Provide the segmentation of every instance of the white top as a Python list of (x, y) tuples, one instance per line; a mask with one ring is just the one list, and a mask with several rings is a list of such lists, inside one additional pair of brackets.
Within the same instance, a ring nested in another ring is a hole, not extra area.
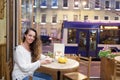
[[(17, 80), (15, 79), (20, 80), (21, 80), (25, 77), (29, 75), (32, 75), (36, 69), (40, 67), (40, 61), (39, 60), (35, 62), (30, 61), (32, 60), (31, 57), (31, 52), (30, 52), (21, 45), (20, 45), (18, 46), (17, 46), (15, 51), (13, 55), (14, 57), (14, 66), (12, 74), (12, 80)], [(47, 56), (41, 55), (41, 58), (45, 58)]]
[(40, 65), (43, 67), (57, 70), (65, 70), (66, 68), (66, 70), (75, 68), (79, 66), (79, 62), (73, 59), (68, 59), (66, 63), (59, 63), (56, 59), (55, 61), (51, 63), (46, 65), (47, 64), (44, 65)]

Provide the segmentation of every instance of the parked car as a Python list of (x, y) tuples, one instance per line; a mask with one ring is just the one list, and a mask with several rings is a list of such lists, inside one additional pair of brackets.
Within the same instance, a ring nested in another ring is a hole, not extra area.
[(41, 40), (43, 45), (50, 45), (52, 41), (52, 38), (49, 36), (45, 35), (41, 35), (40, 38)]

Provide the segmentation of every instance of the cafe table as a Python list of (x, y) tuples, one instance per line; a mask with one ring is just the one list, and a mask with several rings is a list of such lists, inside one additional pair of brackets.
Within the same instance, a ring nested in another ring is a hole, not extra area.
[(48, 64), (42, 65), (41, 66), (38, 70), (40, 72), (46, 73), (51, 75), (53, 78), (53, 80), (63, 80), (63, 74), (66, 73), (77, 71), (78, 71), (79, 66), (79, 62), (73, 59), (68, 59), (66, 63), (60, 63), (56, 60), (55, 59), (52, 63)]

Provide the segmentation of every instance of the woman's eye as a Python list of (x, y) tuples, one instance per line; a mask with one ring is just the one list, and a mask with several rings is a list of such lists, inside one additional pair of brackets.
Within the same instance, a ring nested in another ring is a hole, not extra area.
[(31, 37), (33, 35), (28, 35)]

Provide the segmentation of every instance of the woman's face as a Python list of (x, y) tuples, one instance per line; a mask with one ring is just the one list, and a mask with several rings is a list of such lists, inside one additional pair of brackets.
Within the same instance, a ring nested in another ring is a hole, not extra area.
[(34, 31), (30, 30), (29, 29), (28, 34), (25, 35), (25, 41), (29, 44), (30, 44), (35, 40), (35, 36), (36, 36)]

